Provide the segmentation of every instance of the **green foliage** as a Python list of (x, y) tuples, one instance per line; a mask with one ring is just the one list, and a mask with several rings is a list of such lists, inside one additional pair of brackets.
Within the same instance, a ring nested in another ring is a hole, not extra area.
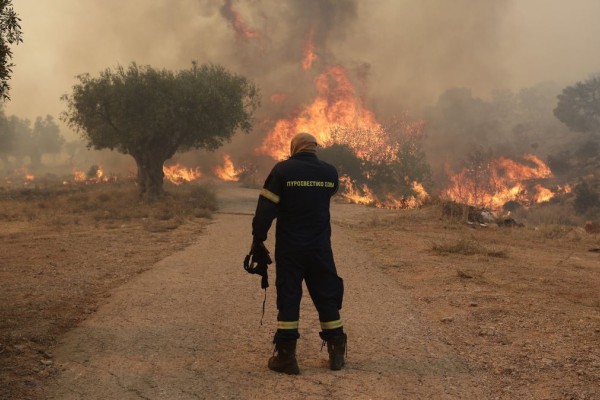
[(80, 132), (90, 147), (97, 149), (115, 149), (134, 158), (138, 167), (138, 181), (142, 194), (148, 189), (151, 196), (162, 194), (162, 164), (177, 152), (195, 148), (214, 150), (230, 140), (237, 129), (250, 132), (253, 113), (259, 104), (258, 88), (244, 77), (230, 73), (221, 66), (193, 64), (190, 69), (175, 72), (155, 69), (149, 66), (142, 67), (132, 63), (128, 68), (120, 67), (103, 71), (98, 78), (88, 74), (80, 75), (71, 95), (63, 97), (67, 104), (67, 110), (62, 117), (69, 126)]
[(20, 23), (20, 19), (13, 8), (11, 0), (0, 0), (0, 96), (5, 100), (10, 99), (9, 94), (10, 87), (8, 82), (11, 76), (13, 64), (10, 62), (12, 58), (12, 51), (9, 45), (22, 42), (22, 35)]
[(554, 115), (562, 122), (575, 132), (588, 132), (600, 134), (600, 75), (596, 75), (585, 81), (575, 83), (575, 85), (566, 87), (558, 97), (558, 104), (554, 111)]

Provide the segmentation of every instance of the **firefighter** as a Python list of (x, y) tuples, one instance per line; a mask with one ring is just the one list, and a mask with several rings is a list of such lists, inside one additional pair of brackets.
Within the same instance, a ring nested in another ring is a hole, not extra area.
[(259, 197), (255, 215), (252, 224), (253, 241), (250, 253), (259, 257), (269, 255), (263, 243), (274, 219), (277, 218), (275, 251), (277, 306), (278, 310), (277, 329), (274, 338), (275, 350), (267, 365), (271, 370), (288, 374), (299, 374), (299, 369), (296, 358), (296, 344), (299, 337), (299, 317), (303, 279), (318, 313), (321, 327), (320, 337), (327, 345), (330, 369), (339, 370), (343, 367), (347, 339), (340, 316), (343, 296), (343, 281), (337, 274), (331, 247), (330, 200), (339, 187), (338, 174), (335, 167), (318, 159), (316, 155), (317, 140), (309, 133), (298, 133), (291, 141), (290, 158), (275, 165), (265, 182)]

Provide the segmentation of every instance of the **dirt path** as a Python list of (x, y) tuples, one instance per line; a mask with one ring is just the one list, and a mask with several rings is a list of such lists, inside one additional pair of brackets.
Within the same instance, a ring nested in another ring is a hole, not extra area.
[(264, 326), (259, 326), (262, 297), (258, 277), (246, 275), (240, 264), (250, 240), (250, 226), (257, 190), (232, 188), (222, 191), (222, 211), (194, 245), (161, 261), (148, 271), (116, 290), (109, 301), (77, 328), (64, 336), (53, 352), (62, 372), (47, 388), (48, 399), (273, 399), (277, 398), (296, 399), (394, 399), (403, 398), (468, 399), (487, 398), (485, 388), (487, 376), (461, 361), (449, 346), (440, 341), (414, 311), (416, 307), (398, 284), (373, 265), (348, 235), (343, 223), (360, 213), (377, 211), (349, 205), (334, 205), (334, 251), (339, 271), (346, 283), (346, 295), (342, 315), (349, 338), (348, 363), (346, 370), (334, 373), (325, 368), (326, 350), (321, 351), (317, 314), (307, 296), (303, 303), (298, 357), (302, 375), (292, 377), (277, 374), (267, 370), (266, 363), (272, 351), (271, 341), (276, 319), (274, 287), (269, 288)]

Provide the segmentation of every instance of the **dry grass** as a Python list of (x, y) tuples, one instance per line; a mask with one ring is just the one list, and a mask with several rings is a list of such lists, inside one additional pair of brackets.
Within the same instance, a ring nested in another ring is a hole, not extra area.
[(507, 251), (502, 249), (496, 249), (488, 248), (473, 239), (462, 238), (455, 241), (452, 241), (440, 243), (433, 243), (431, 249), (434, 252), (441, 255), (453, 254), (466, 255), (481, 255), (499, 258), (507, 258)]
[(43, 398), (43, 381), (58, 370), (45, 356), (58, 337), (94, 312), (111, 290), (154, 265), (157, 261), (191, 244), (200, 235), (217, 204), (214, 192), (210, 187), (194, 185), (167, 188), (170, 194), (159, 201), (150, 204), (139, 200), (136, 187), (132, 182), (67, 187), (57, 186), (38, 189), (16, 190), (0, 190), (0, 303), (0, 399)]
[(0, 221), (27, 221), (44, 222), (57, 227), (74, 224), (79, 224), (88, 219), (97, 223), (107, 223), (128, 222), (134, 220), (147, 220), (168, 221), (181, 223), (188, 218), (210, 218), (218, 203), (213, 189), (207, 186), (193, 184), (168, 187), (168, 195), (155, 202), (147, 202), (139, 199), (137, 188), (133, 183), (122, 183), (87, 185), (66, 188), (58, 186), (54, 188), (19, 190), (21, 191), (4, 192), (0, 202), (2, 206), (0, 213)]
[(414, 306), (425, 320), (430, 322), (431, 333), (425, 341), (437, 332), (475, 371), (488, 371), (492, 376), (486, 383), (490, 393), (486, 398), (548, 398), (597, 399), (600, 379), (600, 359), (597, 352), (600, 329), (598, 314), (600, 303), (600, 265), (598, 255), (588, 250), (600, 246), (600, 235), (587, 234), (582, 226), (562, 225), (552, 223), (565, 219), (551, 214), (568, 213), (568, 204), (566, 210), (544, 208), (537, 216), (536, 224), (519, 214), (514, 215), (516, 220), (525, 224), (524, 228), (501, 227), (491, 224), (485, 227), (440, 217), (439, 211), (421, 219), (404, 218), (405, 210), (379, 217), (365, 215), (361, 224), (354, 225), (352, 234), (358, 244), (411, 298)]
[(557, 225), (578, 226), (582, 226), (584, 220), (579, 216), (577, 216), (571, 205), (565, 204), (545, 204), (526, 209), (520, 209), (515, 214), (515, 219), (525, 221), (527, 225), (541, 226), (546, 225)]

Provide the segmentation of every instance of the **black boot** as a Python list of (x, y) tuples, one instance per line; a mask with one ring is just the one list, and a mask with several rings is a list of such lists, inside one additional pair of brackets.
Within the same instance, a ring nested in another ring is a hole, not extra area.
[(345, 359), (347, 340), (347, 336), (344, 332), (343, 334), (334, 336), (327, 339), (327, 347), (329, 355), (329, 366), (331, 370), (341, 370), (345, 363)]
[(296, 340), (288, 340), (286, 341), (279, 341), (275, 342), (275, 348), (274, 355), (268, 360), (268, 368), (274, 371), (292, 375), (296, 375), (300, 373), (296, 358)]

